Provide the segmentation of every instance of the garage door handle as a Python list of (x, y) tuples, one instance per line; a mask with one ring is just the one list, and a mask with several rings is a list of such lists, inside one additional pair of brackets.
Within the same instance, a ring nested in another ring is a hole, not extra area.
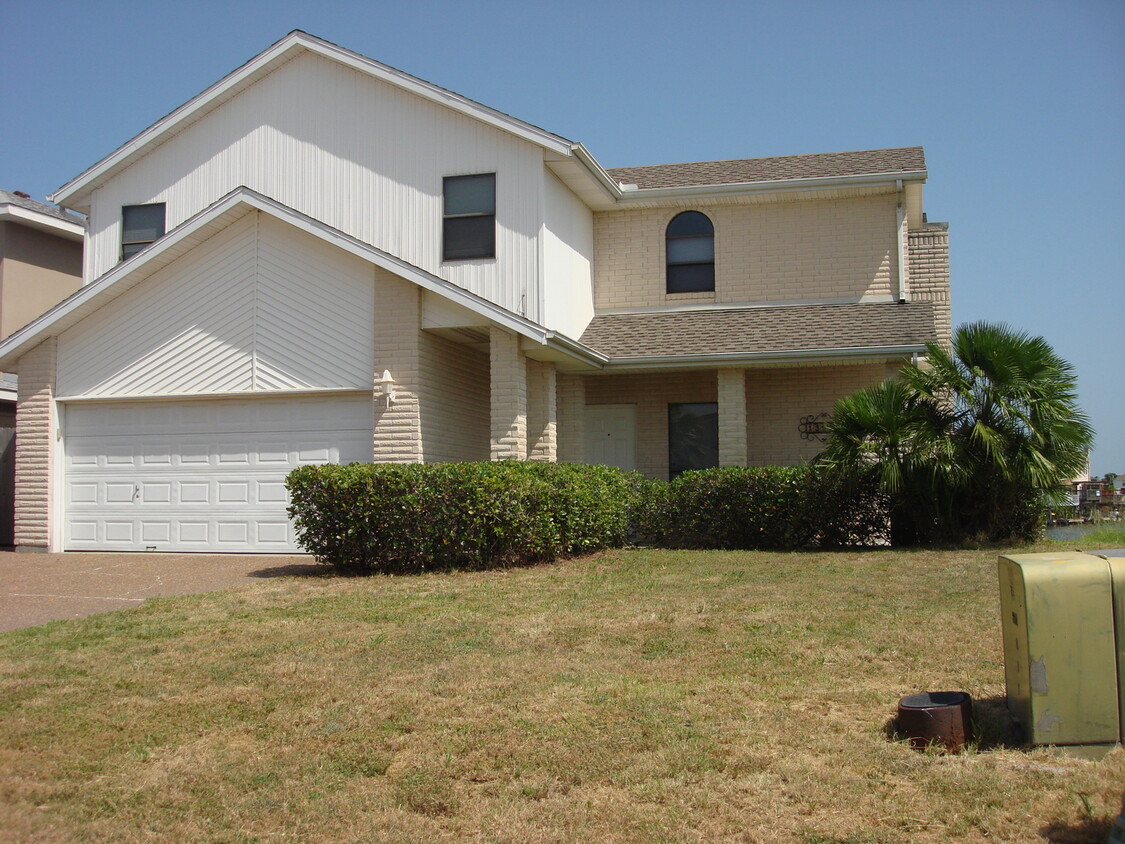
[(137, 500), (139, 498), (140, 490), (139, 485), (135, 484), (135, 490), (133, 498), (133, 500)]

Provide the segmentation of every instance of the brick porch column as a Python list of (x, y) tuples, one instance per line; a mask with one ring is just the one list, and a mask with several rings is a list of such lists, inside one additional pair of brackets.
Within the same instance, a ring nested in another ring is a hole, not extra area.
[[(424, 463), (422, 444), (419, 399), (419, 338), (422, 291), (411, 283), (381, 272), (378, 278), (379, 291), (375, 338), (373, 413), (374, 424), (373, 461), (379, 463)], [(395, 382), (396, 399), (389, 408), (377, 382), (384, 370), (389, 371)]]
[(528, 428), (528, 459), (537, 461), (550, 462), (557, 462), (557, 379), (554, 363), (527, 360)]
[(717, 373), (717, 381), (719, 428), (719, 465), (724, 467), (729, 466), (747, 466), (747, 429), (745, 371), (741, 369), (719, 369)]
[(54, 439), (57, 422), (54, 399), (56, 379), (57, 340), (53, 337), (45, 340), (20, 358), (18, 365), (18, 404), (16, 420), (15, 493), (14, 541), (18, 551), (45, 552), (49, 550), (52, 516), (52, 483)]
[(528, 402), (527, 367), (521, 350), (518, 336), (493, 325), (490, 330), (491, 418), (491, 459), (495, 461), (507, 459), (527, 460), (527, 424)]
[(557, 407), (558, 419), (557, 431), (558, 441), (558, 461), (578, 463), (585, 460), (584, 441), (586, 394), (584, 377), (576, 374), (560, 374), (557, 378), (558, 403)]

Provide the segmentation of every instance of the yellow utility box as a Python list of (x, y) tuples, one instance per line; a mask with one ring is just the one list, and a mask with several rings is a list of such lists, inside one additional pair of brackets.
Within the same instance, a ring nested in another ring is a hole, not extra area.
[(1125, 559), (1113, 556), (1116, 552), (1065, 552), (1001, 556), (998, 561), (1008, 707), (1032, 744), (1108, 748), (1121, 740), (1125, 713), (1125, 664), (1120, 643), (1125, 637)]

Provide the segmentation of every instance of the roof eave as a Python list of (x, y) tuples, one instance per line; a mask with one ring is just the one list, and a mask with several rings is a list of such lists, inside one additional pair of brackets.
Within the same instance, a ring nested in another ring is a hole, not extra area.
[(766, 352), (745, 352), (685, 355), (611, 356), (603, 369), (607, 371), (682, 368), (758, 366), (776, 364), (829, 362), (864, 359), (879, 359), (890, 360), (924, 352), (927, 348), (925, 343), (892, 345), (830, 348), (803, 350), (778, 350)]
[(84, 239), (85, 227), (76, 221), (68, 221), (52, 215), (38, 212), (12, 203), (2, 203), (0, 207), (0, 222), (13, 222), (53, 234), (69, 240), (80, 242)]

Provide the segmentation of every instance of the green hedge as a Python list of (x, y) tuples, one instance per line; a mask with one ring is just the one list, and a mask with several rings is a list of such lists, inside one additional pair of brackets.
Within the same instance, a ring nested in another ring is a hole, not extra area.
[(407, 572), (453, 568), (472, 569), (549, 560), (561, 555), (584, 553), (624, 543), (636, 497), (634, 480), (618, 470), (601, 466), (522, 462), (391, 465), (365, 464), (306, 466), (294, 470), (285, 481), (292, 501), (288, 511), (296, 527), (298, 544), (321, 561), (345, 568), (368, 571)]
[(885, 541), (887, 527), (885, 503), (873, 485), (854, 483), (812, 467), (732, 467), (685, 472), (663, 488), (657, 484), (646, 488), (643, 501), (635, 506), (637, 534), (652, 543), (669, 547), (731, 549), (784, 549), (875, 544)]

